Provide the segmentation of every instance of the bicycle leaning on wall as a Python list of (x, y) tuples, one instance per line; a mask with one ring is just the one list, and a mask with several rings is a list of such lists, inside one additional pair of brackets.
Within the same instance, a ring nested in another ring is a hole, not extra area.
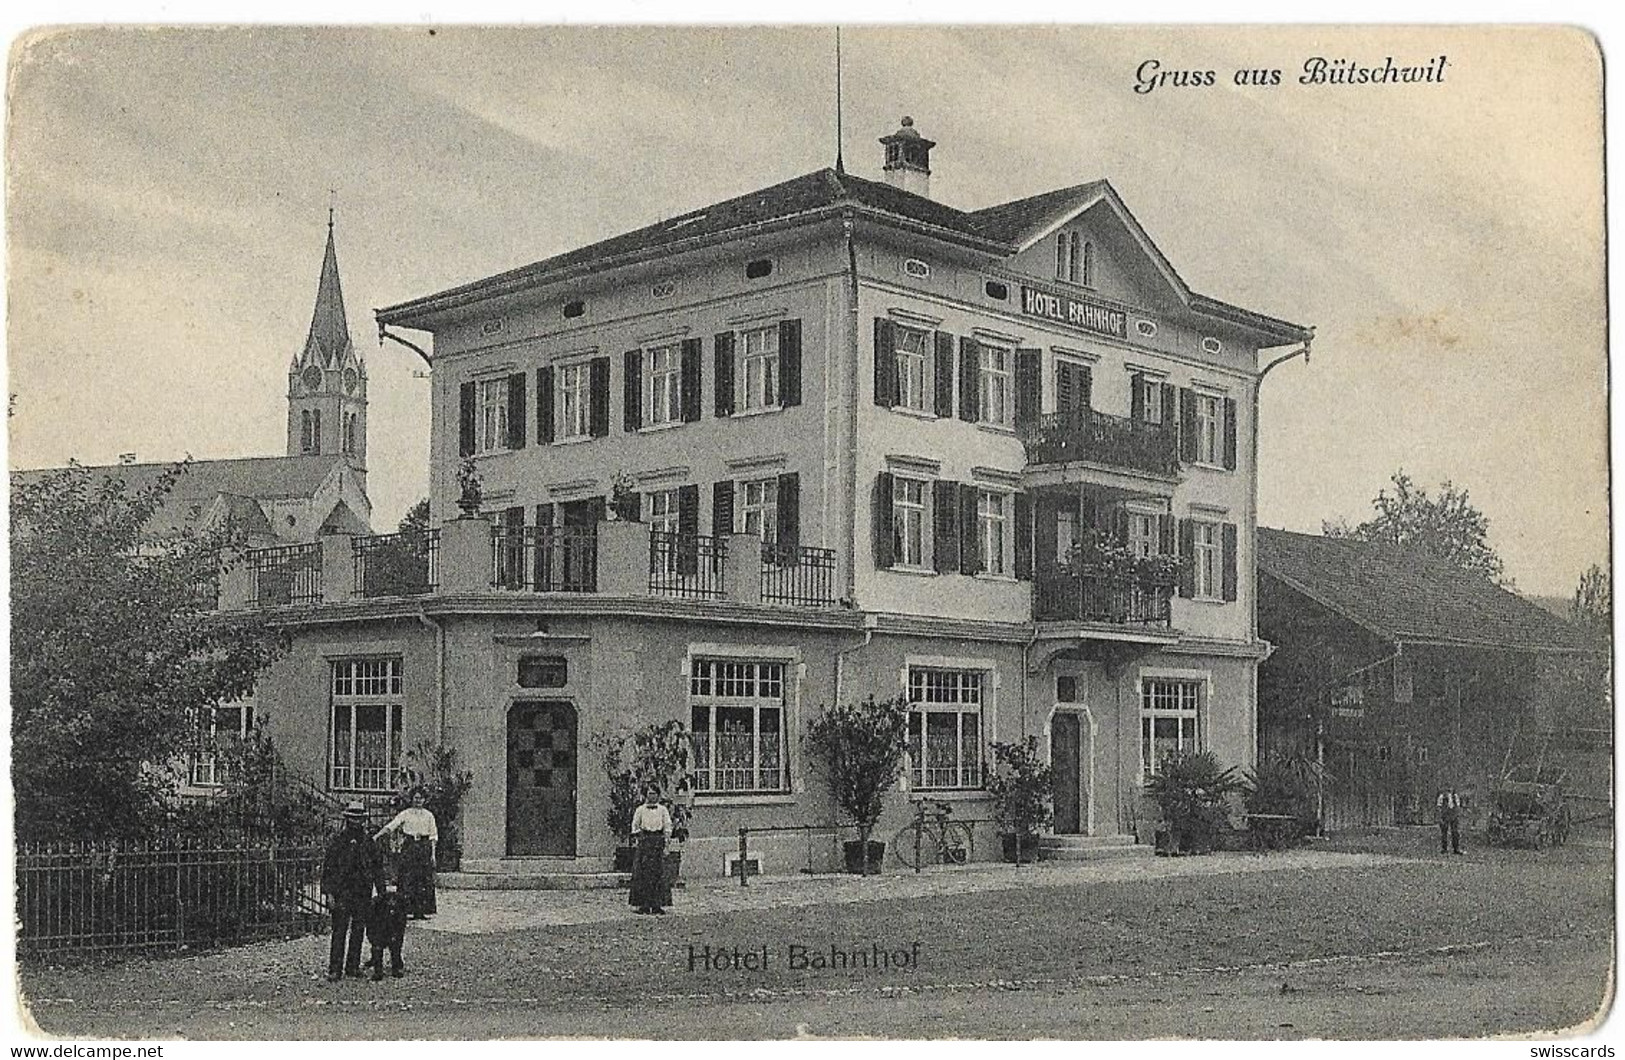
[(919, 872), (924, 865), (933, 864), (963, 865), (967, 862), (972, 842), (972, 831), (970, 823), (952, 819), (952, 805), (939, 800), (922, 799), (917, 805), (914, 821), (899, 830), (892, 842), (892, 850), (905, 866)]

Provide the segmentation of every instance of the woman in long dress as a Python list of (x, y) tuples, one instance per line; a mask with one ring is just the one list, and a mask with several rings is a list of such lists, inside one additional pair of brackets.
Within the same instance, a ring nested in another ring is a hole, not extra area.
[(644, 790), (645, 802), (634, 811), (631, 825), (634, 855), (629, 903), (640, 914), (664, 914), (664, 891), (663, 886), (665, 845), (672, 832), (673, 824), (669, 811), (659, 802), (659, 789), (650, 785)]
[(393, 832), (401, 836), (400, 871), (402, 891), (406, 902), (408, 915), (415, 919), (422, 919), (436, 912), (435, 882), (435, 860), (438, 837), (437, 823), (433, 814), (426, 806), (427, 795), (423, 787), (415, 787), (410, 795), (412, 805), (402, 810), (375, 834), (375, 839), (381, 839)]

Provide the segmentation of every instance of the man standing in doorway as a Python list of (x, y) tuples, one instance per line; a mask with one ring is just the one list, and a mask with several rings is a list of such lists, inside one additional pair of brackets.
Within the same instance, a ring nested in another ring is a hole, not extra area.
[(1461, 799), (1454, 787), (1447, 787), (1439, 793), (1436, 802), (1440, 835), (1441, 853), (1462, 854), (1459, 827)]

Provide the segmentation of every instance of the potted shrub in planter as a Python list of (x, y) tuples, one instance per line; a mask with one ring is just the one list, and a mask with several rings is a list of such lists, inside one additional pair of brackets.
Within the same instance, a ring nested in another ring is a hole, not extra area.
[(826, 709), (808, 728), (806, 741), (827, 776), (834, 803), (858, 827), (859, 840), (844, 844), (847, 871), (868, 875), (872, 866), (878, 872), (884, 852), (884, 844), (869, 839), (883, 809), (884, 796), (896, 783), (903, 772), (907, 742), (907, 703), (902, 697), (879, 702), (871, 695), (859, 704), (840, 704)]
[(1159, 852), (1180, 853), (1211, 853), (1227, 822), (1226, 797), (1242, 788), (1233, 768), (1221, 769), (1215, 755), (1210, 751), (1174, 753), (1158, 763), (1158, 770), (1147, 782), (1146, 791), (1156, 802), (1161, 812), (1166, 838), (1159, 837)]
[(631, 821), (646, 786), (655, 785), (663, 794), (662, 800), (673, 817), (673, 837), (665, 855), (667, 880), (675, 880), (681, 869), (682, 845), (688, 836), (692, 812), (692, 737), (682, 722), (675, 719), (646, 725), (630, 733), (599, 735), (593, 739), (609, 782), (609, 809), (605, 820), (617, 840), (615, 871), (631, 871)]
[(1248, 814), (1263, 815), (1263, 819), (1250, 822), (1256, 846), (1267, 849), (1285, 848), (1317, 830), (1318, 822), (1315, 807), (1315, 784), (1325, 782), (1325, 771), (1321, 765), (1307, 756), (1272, 753), (1265, 756), (1246, 776), (1243, 792), (1243, 802)]
[(995, 801), (995, 817), (1000, 826), (1005, 860), (1019, 864), (1036, 859), (1040, 829), (1050, 824), (1053, 819), (1053, 772), (1051, 766), (1042, 760), (1036, 737), (1029, 736), (1023, 741), (1015, 744), (996, 742), (992, 744), (996, 766), (994, 774), (989, 778), (988, 789)]
[(478, 472), (478, 466), (472, 458), (465, 458), (459, 466), (457, 476), (457, 482), (459, 489), (457, 503), (463, 517), (474, 517), (479, 515), (483, 502), (483, 488)]

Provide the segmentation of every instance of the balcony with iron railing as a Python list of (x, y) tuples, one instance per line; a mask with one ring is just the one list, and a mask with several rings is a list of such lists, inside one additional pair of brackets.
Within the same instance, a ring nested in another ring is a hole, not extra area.
[(1088, 408), (1046, 414), (1018, 428), (1029, 465), (1058, 465), (1081, 462), (1163, 477), (1177, 476), (1180, 466), (1177, 438), (1172, 426), (1113, 415)]
[(222, 610), (273, 609), (454, 594), (555, 594), (648, 597), (799, 608), (835, 607), (838, 564), (833, 550), (809, 546), (764, 544), (754, 537), (712, 536), (653, 530), (645, 524), (621, 520), (588, 525), (532, 526), (494, 524), (478, 516), (449, 521), (437, 529), (368, 536), (328, 535), (312, 543), (251, 550), (222, 569), (219, 597)]
[(1126, 574), (1110, 568), (1079, 564), (1068, 566), (1056, 566), (1035, 571), (1033, 590), (1034, 619), (1038, 621), (1077, 622), (1166, 629), (1171, 625), (1171, 603), (1175, 588), (1173, 581)]

